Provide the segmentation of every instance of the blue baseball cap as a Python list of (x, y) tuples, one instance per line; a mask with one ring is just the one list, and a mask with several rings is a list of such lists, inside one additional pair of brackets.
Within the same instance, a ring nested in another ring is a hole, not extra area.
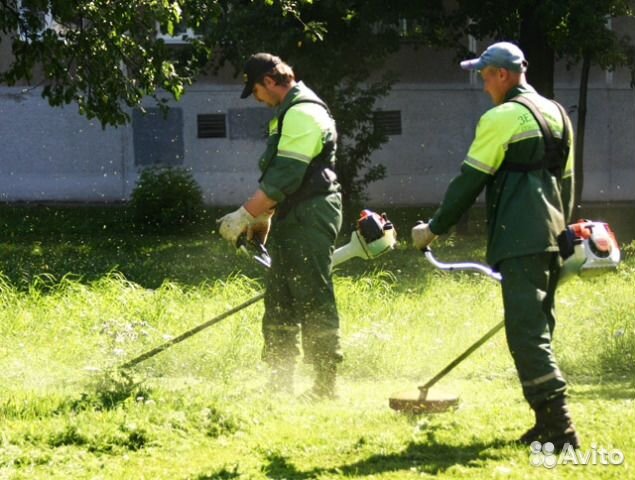
[(470, 70), (481, 70), (488, 66), (492, 66), (506, 69), (512, 71), (523, 73), (527, 70), (528, 64), (521, 49), (517, 46), (508, 42), (499, 42), (491, 45), (477, 58), (460, 62), (461, 69)]

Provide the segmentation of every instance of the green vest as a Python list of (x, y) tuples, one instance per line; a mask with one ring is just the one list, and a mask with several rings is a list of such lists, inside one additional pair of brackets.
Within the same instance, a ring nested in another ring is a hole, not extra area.
[(279, 215), (300, 201), (311, 196), (339, 191), (334, 171), (337, 135), (334, 121), (325, 105), (316, 94), (300, 81), (288, 93), (269, 124), (267, 147), (259, 162), (262, 175), (260, 179), (260, 187), (267, 196), (279, 203), (277, 209)]

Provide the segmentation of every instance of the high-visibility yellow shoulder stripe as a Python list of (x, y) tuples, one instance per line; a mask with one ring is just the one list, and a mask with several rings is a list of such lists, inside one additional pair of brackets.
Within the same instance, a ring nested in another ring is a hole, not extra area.
[(542, 135), (539, 129), (535, 129), (537, 130), (532, 130), (520, 133), (515, 135), (511, 137), (508, 143), (513, 143), (531, 138), (538, 138)]
[(515, 105), (508, 102), (488, 110), (480, 119), (476, 128), (475, 137), (469, 149), (465, 160), (466, 164), (484, 173), (492, 175), (498, 170), (504, 158), (507, 146), (514, 135), (521, 133), (517, 131), (519, 112)]
[(286, 112), (282, 128), (281, 137), (278, 146), (278, 151), (281, 156), (283, 151), (285, 157), (296, 159), (308, 163), (320, 153), (323, 147), (323, 140), (327, 131), (334, 128), (334, 122), (322, 106), (310, 103), (302, 103), (292, 107)]
[(278, 149), (278, 156), (279, 156), (300, 161), (305, 163), (309, 163), (312, 159), (312, 157), (296, 152), (285, 150)]
[[(477, 170), (487, 174), (492, 175), (499, 169), (504, 159), (509, 145), (518, 142), (541, 137), (540, 127), (529, 110), (520, 104), (513, 102), (506, 102), (487, 111), (480, 119), (476, 129), (475, 137), (466, 156), (464, 163)], [(535, 94), (528, 94), (543, 114), (557, 139), (562, 137), (563, 126), (559, 111), (554, 103)], [(571, 154), (564, 172), (564, 176), (570, 175), (573, 167)], [(573, 152), (573, 146), (571, 146), (571, 153)]]
[(467, 156), (464, 160), (465, 164), (481, 172), (487, 174), (492, 175), (497, 171), (490, 166), (476, 159)]

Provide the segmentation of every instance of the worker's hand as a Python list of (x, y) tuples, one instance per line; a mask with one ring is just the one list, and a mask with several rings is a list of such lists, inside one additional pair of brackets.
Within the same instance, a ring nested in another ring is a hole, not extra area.
[(267, 240), (271, 225), (271, 220), (273, 212), (269, 213), (264, 213), (254, 218), (247, 230), (247, 240), (255, 240), (264, 245)]
[(241, 234), (247, 232), (249, 225), (254, 221), (254, 217), (242, 206), (238, 209), (216, 220), (219, 225), (219, 232), (222, 237), (233, 245), (235, 246), (238, 238)]
[(421, 222), (416, 225), (412, 228), (411, 233), (413, 245), (417, 250), (422, 250), (428, 246), (437, 236), (430, 229), (428, 224)]

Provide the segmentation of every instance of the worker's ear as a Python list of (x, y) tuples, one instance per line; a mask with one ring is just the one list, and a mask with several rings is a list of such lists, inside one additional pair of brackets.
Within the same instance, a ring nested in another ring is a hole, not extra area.
[(512, 81), (515, 83), (517, 83), (521, 74), (521, 73), (509, 70), (504, 68), (501, 68), (497, 71), (499, 71), (499, 78), (504, 81)]
[(271, 77), (267, 75), (265, 75), (261, 83), (268, 89), (269, 89), (275, 86), (276, 84), (275, 80)]

